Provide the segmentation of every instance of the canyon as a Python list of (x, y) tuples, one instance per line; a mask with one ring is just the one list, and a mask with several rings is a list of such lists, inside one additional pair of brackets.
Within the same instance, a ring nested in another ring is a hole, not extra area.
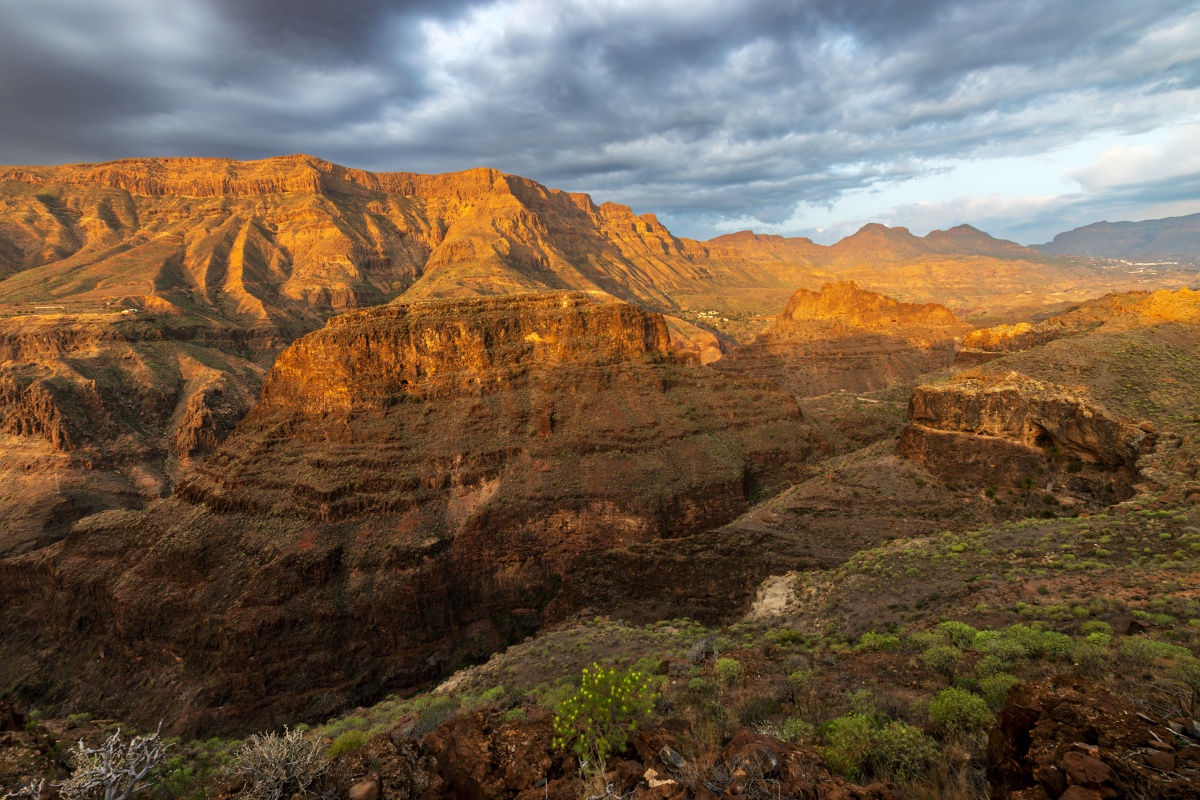
[[(701, 242), (675, 237), (653, 216), (485, 168), (447, 175), (361, 172), (300, 155), (257, 162), (169, 159), (0, 170), (0, 695), (64, 715), (78, 709), (197, 738), (322, 720), (433, 687), (510, 685), (537, 670), (541, 688), (593, 649), (577, 647), (553, 667), (531, 651), (596, 626), (627, 625), (626, 637), (712, 625), (756, 680), (777, 668), (817, 670), (824, 661), (735, 638), (752, 626), (822, 638), (822, 660), (884, 657), (847, 639), (955, 613), (1000, 614), (994, 599), (963, 605), (977, 589), (1026, 605), (1035, 580), (994, 566), (972, 575), (942, 575), (932, 592), (921, 569), (892, 567), (924, 548), (989, 531), (1012, 546), (1007, 558), (1041, 557), (1025, 527), (1115, 518), (1130, 538), (1147, 507), (1185, 527), (1200, 496), (1200, 295), (1187, 271), (1148, 276), (1086, 259), (1049, 256), (964, 226), (923, 236), (874, 224), (832, 246), (741, 231)], [(441, 765), (455, 761), (453, 742), (548, 727), (479, 712), (402, 745)], [(753, 744), (787, 752), (839, 792), (868, 792), (830, 776), (815, 751), (754, 737)], [(716, 667), (675, 653), (661, 674), (684, 685)], [(1185, 529), (1170, 528), (1161, 561), (1186, 563)], [(956, 544), (928, 565), (993, 556)], [(854, 570), (885, 552), (894, 561), (870, 574)], [(829, 674), (831, 697), (855, 690), (843, 677)]]

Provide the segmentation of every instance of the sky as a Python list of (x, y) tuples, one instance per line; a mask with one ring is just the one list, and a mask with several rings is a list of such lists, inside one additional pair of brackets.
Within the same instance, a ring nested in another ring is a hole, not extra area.
[(675, 233), (702, 239), (740, 229), (810, 237), (827, 244), (872, 221), (904, 226), (919, 234), (964, 223), (1028, 245), (1097, 220), (1144, 219), (1200, 212), (1200, 4), (1192, 0), (418, 0), (0, 0), (0, 164), (53, 164), (147, 156), (215, 156), (250, 159), (303, 152), (345, 165), (381, 171), (447, 172), (485, 165), (655, 214)]

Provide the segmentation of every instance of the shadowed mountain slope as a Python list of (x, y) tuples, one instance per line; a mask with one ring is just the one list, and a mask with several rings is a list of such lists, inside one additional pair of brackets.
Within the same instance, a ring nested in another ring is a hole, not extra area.
[(1099, 222), (1057, 234), (1051, 242), (1033, 247), (1047, 254), (1063, 255), (1067, 254), (1101, 258), (1141, 261), (1176, 261), (1200, 266), (1200, 213), (1185, 216), (1138, 221)]
[(853, 282), (824, 285), (819, 292), (800, 289), (766, 332), (716, 363), (721, 370), (773, 379), (796, 396), (822, 395), (839, 389), (857, 392), (883, 388), (950, 365), (954, 361), (956, 340), (971, 328), (943, 306), (908, 304), (860, 288)]
[[(58, 543), (0, 563), (0, 686), (18, 685), (53, 700), (80, 702), (102, 690), (112, 707), (148, 720), (165, 715), (174, 728), (228, 729), (326, 714), (391, 688), (427, 681), (574, 612), (606, 613), (591, 597), (585, 565), (606, 551), (619, 564), (625, 548), (690, 536), (736, 518), (751, 502), (799, 480), (824, 447), (792, 398), (767, 382), (714, 372), (673, 352), (663, 318), (618, 302), (598, 302), (580, 293), (543, 293), (510, 297), (426, 302), (352, 312), (294, 343), (277, 359), (257, 404), (219, 449), (195, 469), (173, 496), (141, 511), (110, 511), (87, 518)], [(730, 572), (675, 584), (660, 578), (662, 603), (710, 616), (726, 612), (745, 587), (729, 591)], [(106, 661), (101, 674), (89, 668), (99, 652)]]

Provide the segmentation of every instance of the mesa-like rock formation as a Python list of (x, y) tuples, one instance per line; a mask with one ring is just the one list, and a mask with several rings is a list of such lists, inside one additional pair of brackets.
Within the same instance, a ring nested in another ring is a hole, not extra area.
[[(1200, 376), (1189, 366), (1200, 341), (1200, 293), (1181, 289), (1107, 297), (1009, 336), (1008, 331), (993, 329), (974, 333), (968, 341), (987, 342), (1003, 360), (993, 360), (945, 382), (915, 389), (908, 408), (911, 425), (901, 433), (898, 451), (948, 479), (980, 486), (1037, 488), (1062, 493), (1083, 502), (1102, 505), (1132, 495), (1139, 480), (1152, 480), (1165, 490), (1194, 475), (1194, 467), (1186, 455), (1190, 432), (1176, 422), (1196, 413)], [(1156, 420), (1175, 429), (1169, 447), (1156, 447)]]
[(897, 452), (917, 461), (947, 481), (966, 482), (979, 486), (1057, 489), (1098, 496), (1097, 502), (1107, 503), (1130, 495), (1140, 455), (1153, 446), (1154, 438), (1133, 421), (1122, 419), (1090, 399), (1083, 390), (1054, 385), (1014, 373), (1002, 376), (962, 376), (944, 384), (916, 387), (910, 401), (908, 414), (911, 424), (902, 431)]
[[(793, 399), (768, 382), (713, 372), (670, 349), (664, 319), (622, 303), (598, 301), (578, 292), (398, 305), (346, 314), (282, 353), (264, 384), (262, 400), (215, 452), (182, 482), (175, 496), (143, 511), (110, 511), (79, 522), (58, 544), (0, 563), (0, 685), (20, 684), (51, 701), (98, 700), (139, 719), (166, 716), (176, 729), (227, 729), (326, 713), (392, 688), (430, 680), (590, 603), (582, 567), (603, 554), (619, 573), (624, 549), (694, 534), (730, 521), (759, 496), (795, 482), (821, 446)], [(710, 613), (734, 609), (759, 578), (738, 568), (725, 574), (689, 574), (656, 590), (665, 607), (702, 596)], [(87, 666), (104, 658), (101, 674)]]
[(854, 282), (827, 284), (819, 292), (799, 289), (768, 330), (751, 343), (723, 358), (717, 365), (722, 370), (772, 379), (797, 396), (819, 395), (838, 390), (859, 392), (882, 388), (946, 366), (954, 362), (956, 339), (971, 329), (946, 308), (935, 304), (912, 305), (859, 288)]

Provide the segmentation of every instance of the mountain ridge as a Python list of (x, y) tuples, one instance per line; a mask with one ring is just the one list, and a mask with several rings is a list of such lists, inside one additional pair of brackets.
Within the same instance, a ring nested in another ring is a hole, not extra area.
[(128, 297), (242, 326), (274, 327), (292, 338), (349, 309), (385, 303), (407, 294), (413, 300), (551, 290), (599, 291), (667, 313), (730, 301), (758, 314), (777, 314), (793, 291), (844, 278), (906, 301), (942, 303), (961, 313), (1031, 308), (1043, 303), (1084, 300), (1079, 284), (1101, 282), (1091, 293), (1145, 288), (1145, 276), (1106, 274), (962, 227), (915, 238), (908, 230), (871, 224), (833, 246), (762, 234), (728, 234), (703, 242), (673, 235), (653, 214), (636, 214), (629, 207), (547, 187), (533, 180), (483, 167), (437, 175), (357, 170), (301, 154), (247, 162), (228, 159), (132, 159), (96, 164), (0, 168), (0, 305), (27, 309), (31, 303), (112, 303)]
[(1200, 213), (1190, 215), (1135, 221), (1097, 222), (1057, 234), (1051, 242), (1030, 246), (1047, 254), (1070, 254), (1097, 258), (1175, 260), (1200, 265)]

